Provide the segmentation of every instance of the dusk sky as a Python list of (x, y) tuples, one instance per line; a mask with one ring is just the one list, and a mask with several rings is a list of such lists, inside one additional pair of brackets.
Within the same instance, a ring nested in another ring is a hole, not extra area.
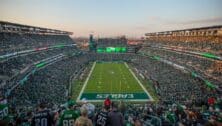
[(144, 35), (144, 33), (188, 28), (204, 26), (218, 25), (222, 25), (222, 0), (0, 0), (0, 20), (23, 24), (31, 25), (50, 28), (69, 31), (73, 32), (75, 37), (83, 36), (87, 36), (91, 33), (93, 33), (97, 36), (105, 37), (125, 35), (128, 37), (140, 37)]

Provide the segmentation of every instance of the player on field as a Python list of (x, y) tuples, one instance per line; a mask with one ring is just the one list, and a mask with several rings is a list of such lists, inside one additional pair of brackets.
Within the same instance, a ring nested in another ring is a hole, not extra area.
[(68, 104), (68, 109), (62, 112), (59, 122), (59, 126), (73, 126), (75, 121), (80, 115), (80, 113), (74, 108), (73, 107), (74, 104), (71, 102)]
[(46, 103), (41, 103), (39, 106), (38, 111), (35, 113), (33, 118), (32, 121), (31, 125), (34, 126), (53, 126), (54, 122), (53, 124), (53, 118), (50, 114), (50, 111), (46, 109), (45, 104)]

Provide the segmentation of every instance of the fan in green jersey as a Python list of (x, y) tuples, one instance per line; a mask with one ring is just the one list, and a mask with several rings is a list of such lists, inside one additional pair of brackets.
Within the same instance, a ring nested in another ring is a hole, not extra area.
[(61, 117), (60, 115), (59, 126), (73, 126), (75, 121), (80, 115), (80, 113), (74, 108), (72, 103), (68, 104), (68, 109), (62, 112)]
[(0, 120), (2, 119), (6, 119), (4, 118), (8, 117), (8, 105), (6, 104), (0, 104)]

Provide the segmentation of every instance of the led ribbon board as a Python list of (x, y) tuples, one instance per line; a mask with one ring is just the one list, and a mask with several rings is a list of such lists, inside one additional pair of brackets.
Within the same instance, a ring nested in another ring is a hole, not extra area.
[(123, 53), (127, 52), (127, 48), (125, 47), (106, 47), (102, 48), (97, 48), (97, 52), (100, 53)]

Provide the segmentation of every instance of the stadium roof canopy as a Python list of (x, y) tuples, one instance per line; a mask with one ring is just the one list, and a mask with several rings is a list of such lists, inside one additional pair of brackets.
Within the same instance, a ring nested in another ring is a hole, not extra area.
[(14, 23), (4, 21), (0, 21), (0, 32), (7, 32), (18, 33), (33, 34), (45, 34), (60, 35), (70, 35), (74, 34), (72, 32), (64, 31), (53, 29), (39, 27), (26, 25)]
[(216, 25), (214, 26), (201, 27), (197, 28), (192, 28), (179, 30), (165, 31), (160, 32), (146, 33), (145, 34), (146, 36), (150, 35), (163, 34), (177, 32), (186, 31), (184, 32), (191, 31), (204, 30), (208, 30), (209, 29), (210, 30), (215, 29), (213, 30), (218, 29), (222, 29), (222, 25)]

